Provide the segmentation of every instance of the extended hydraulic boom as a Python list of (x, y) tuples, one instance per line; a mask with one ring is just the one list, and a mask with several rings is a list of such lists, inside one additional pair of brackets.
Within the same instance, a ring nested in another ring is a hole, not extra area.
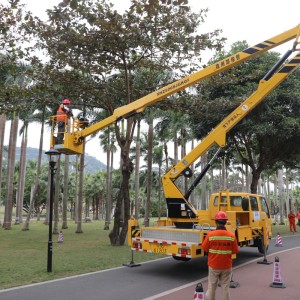
[(67, 154), (81, 154), (83, 150), (82, 144), (84, 138), (95, 133), (100, 130), (116, 122), (121, 119), (129, 117), (137, 113), (143, 112), (147, 107), (152, 105), (179, 91), (184, 89), (204, 79), (225, 71), (243, 62), (269, 50), (293, 39), (295, 39), (295, 45), (299, 43), (299, 39), (300, 25), (262, 42), (230, 56), (207, 67), (193, 74), (176, 81), (129, 104), (115, 109), (111, 116), (101, 121), (86, 128), (79, 120), (74, 119), (74, 121), (65, 132), (64, 144), (56, 144), (55, 120), (55, 116), (53, 116), (53, 124), (50, 142), (50, 147), (56, 149), (62, 153)]

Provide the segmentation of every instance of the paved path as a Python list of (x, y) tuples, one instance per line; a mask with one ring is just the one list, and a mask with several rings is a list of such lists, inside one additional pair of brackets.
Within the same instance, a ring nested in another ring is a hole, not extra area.
[[(256, 262), (263, 262), (261, 258), (234, 268), (233, 275), (233, 281), (238, 283), (239, 287), (230, 289), (231, 296), (231, 300), (286, 300), (299, 300), (300, 284), (300, 247), (294, 249), (282, 251), (268, 256), (266, 261), (274, 263), (268, 265), (266, 264), (259, 264)], [(193, 299), (193, 296), (197, 282), (201, 282), (205, 291), (207, 290), (207, 278), (203, 279), (161, 294), (147, 298), (147, 300), (153, 299), (166, 300), (178, 300)], [(286, 288), (273, 288), (269, 285), (273, 283), (273, 274), (275, 257), (278, 257), (280, 266), (282, 281), (285, 284)], [(220, 286), (217, 290), (216, 299), (222, 299), (221, 294), (221, 290)]]

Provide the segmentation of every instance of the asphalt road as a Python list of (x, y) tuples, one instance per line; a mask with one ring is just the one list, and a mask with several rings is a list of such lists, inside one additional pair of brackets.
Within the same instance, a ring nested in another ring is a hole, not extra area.
[[(141, 266), (132, 268), (122, 266), (118, 268), (105, 271), (97, 272), (26, 286), (4, 290), (0, 290), (0, 300), (14, 300), (18, 299), (23, 300), (81, 300), (85, 299), (90, 300), (117, 300), (122, 299), (139, 300), (144, 299), (163, 292), (201, 279), (207, 276), (207, 258), (205, 257), (187, 262), (176, 261), (170, 257), (142, 264)], [(275, 247), (275, 240), (271, 241), (268, 253), (274, 253), (282, 250), (296, 247), (300, 245), (300, 234), (295, 236), (283, 238), (283, 247)], [(264, 259), (258, 252), (256, 248), (241, 248), (237, 258), (234, 262), (234, 266), (236, 266), (260, 257)]]

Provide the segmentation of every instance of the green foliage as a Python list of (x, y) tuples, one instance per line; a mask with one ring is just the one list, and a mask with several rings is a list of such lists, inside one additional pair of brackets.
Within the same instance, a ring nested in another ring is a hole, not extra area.
[[(299, 154), (300, 141), (299, 130), (300, 123), (299, 119), (300, 99), (299, 89), (300, 85), (299, 78), (300, 71), (298, 70), (281, 84), (259, 105), (227, 134), (227, 145), (226, 158), (232, 161), (235, 157), (234, 153), (238, 153), (240, 162), (251, 167), (253, 176), (252, 192), (256, 191), (259, 176), (264, 169), (276, 169), (283, 166), (293, 168), (299, 163)], [(197, 137), (201, 139), (232, 111), (256, 89), (258, 84), (263, 77), (279, 59), (278, 53), (270, 52), (262, 55), (216, 76), (210, 78), (198, 85), (200, 101), (197, 101), (197, 109), (193, 104), (188, 108)], [(230, 53), (222, 53), (214, 57), (214, 62), (249, 46), (244, 42), (240, 42), (233, 45)]]

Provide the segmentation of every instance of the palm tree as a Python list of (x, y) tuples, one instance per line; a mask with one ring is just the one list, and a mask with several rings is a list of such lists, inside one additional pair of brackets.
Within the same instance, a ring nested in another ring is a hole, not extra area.
[(4, 228), (10, 231), (11, 227), (12, 219), (13, 199), (14, 177), (15, 159), (16, 149), (17, 135), (19, 119), (18, 115), (14, 112), (13, 117), (11, 123), (10, 136), (9, 140), (8, 161), (7, 173), (6, 192), (6, 196), (5, 207), (3, 227)]
[(162, 192), (161, 185), (162, 166), (163, 162), (163, 145), (159, 145), (159, 146), (154, 147), (153, 152), (153, 162), (154, 164), (158, 164), (158, 187), (157, 185), (158, 193), (158, 217), (160, 220), (161, 214), (161, 190)]
[(141, 127), (141, 122), (140, 118), (138, 118), (137, 127), (136, 139), (135, 162), (135, 181), (134, 179), (135, 185), (134, 183), (135, 189), (135, 206), (134, 204), (135, 210), (135, 219), (138, 219), (139, 217), (139, 192), (140, 188), (139, 184), (140, 172), (140, 159), (141, 153), (140, 149)]
[(62, 209), (62, 229), (66, 229), (68, 228), (67, 221), (67, 212), (68, 194), (68, 189), (69, 171), (69, 155), (65, 155), (64, 168), (64, 180), (63, 191), (63, 195), (62, 204), (63, 202)]
[(107, 155), (107, 159), (106, 164), (107, 167), (106, 172), (106, 198), (105, 221), (104, 230), (109, 230), (109, 225), (111, 220), (112, 200), (112, 190), (111, 188), (112, 184), (112, 180), (113, 158), (115, 151), (116, 153), (116, 148), (114, 144), (115, 139), (114, 138), (114, 133), (112, 132), (110, 127), (109, 127), (102, 131), (104, 132), (99, 136), (100, 140), (100, 143), (102, 147), (103, 151), (105, 151)]
[[(39, 196), (40, 187), (39, 185), (40, 181), (41, 165), (42, 158), (43, 142), (44, 130), (44, 126), (46, 115), (46, 106), (43, 106), (40, 113), (36, 113), (30, 120), (25, 120), (26, 125), (28, 121), (35, 121), (40, 119), (41, 121), (40, 137), (39, 144), (39, 149), (37, 162), (36, 169), (36, 176), (34, 185), (33, 190), (33, 197), (32, 202), (33, 200), (32, 206), (30, 205), (26, 221), (23, 227), (23, 230), (29, 230), (29, 225), (30, 219), (34, 205), (35, 203), (38, 208), (39, 206), (38, 202)], [(45, 220), (45, 223), (47, 223), (47, 220)]]
[[(0, 207), (1, 209), (2, 201), (1, 191), (2, 187), (2, 172), (3, 164), (2, 166), (3, 158), (4, 142), (5, 128), (6, 120), (6, 116), (3, 114), (1, 114), (0, 117)], [(0, 220), (0, 226), (1, 224), (1, 218)]]
[(20, 165), (18, 183), (17, 195), (16, 204), (16, 213), (15, 224), (19, 224), (22, 223), (23, 200), (24, 198), (25, 177), (26, 173), (26, 157), (27, 139), (27, 135), (28, 123), (24, 123), (24, 130), (22, 136), (21, 150), (20, 161)]
[[(84, 154), (80, 155), (79, 174), (78, 194), (77, 203), (77, 228), (75, 232), (78, 233), (83, 233), (82, 227), (82, 223), (83, 199), (83, 192), (84, 172)], [(85, 141), (83, 141), (83, 153), (84, 153), (85, 149)]]
[(151, 201), (152, 181), (152, 174), (153, 154), (153, 139), (154, 135), (153, 128), (153, 112), (154, 114), (153, 108), (150, 108), (147, 120), (148, 124), (148, 141), (147, 162), (147, 197), (145, 209), (145, 216), (144, 223), (147, 228), (149, 226), (150, 218)]

